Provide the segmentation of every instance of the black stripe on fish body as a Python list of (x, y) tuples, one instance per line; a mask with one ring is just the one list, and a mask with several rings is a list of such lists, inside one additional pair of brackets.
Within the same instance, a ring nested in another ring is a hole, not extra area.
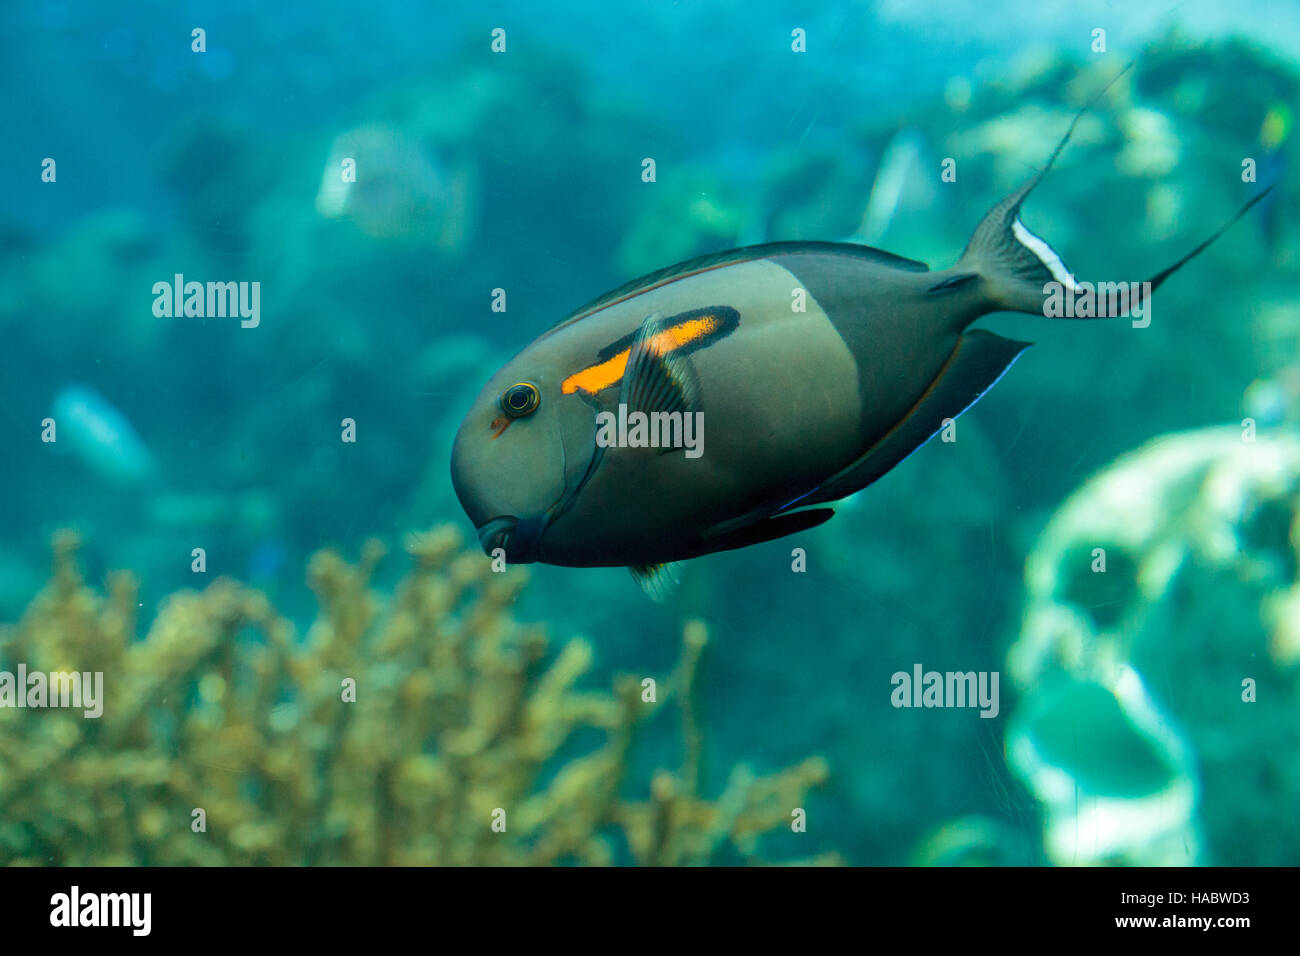
[(929, 293), (936, 284), (952, 277), (899, 269), (887, 263), (836, 255), (795, 255), (778, 257), (772, 261), (789, 272), (824, 314), (853, 357), (858, 370), (859, 451), (895, 425), (935, 377), (954, 348), (960, 330), (979, 312), (983, 304), (978, 283), (960, 283), (944, 296)]

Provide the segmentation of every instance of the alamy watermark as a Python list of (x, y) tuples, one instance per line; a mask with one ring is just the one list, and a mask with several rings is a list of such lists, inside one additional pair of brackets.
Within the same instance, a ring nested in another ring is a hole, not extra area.
[(85, 718), (100, 718), (103, 711), (103, 672), (60, 672), (28, 671), (26, 665), (19, 663), (16, 672), (0, 671), (0, 707), (33, 708), (65, 708), (82, 709)]
[(699, 458), (703, 452), (703, 412), (658, 412), (628, 411), (626, 404), (619, 403), (617, 415), (611, 411), (600, 411), (596, 417), (596, 444), (600, 447), (659, 448), (684, 448), (686, 458)]
[(999, 694), (999, 672), (950, 672), (924, 671), (921, 663), (915, 663), (911, 672), (899, 671), (890, 676), (894, 689), (891, 694), (891, 704), (896, 708), (951, 708), (980, 707), (980, 718), (995, 718), (1000, 711)]
[(183, 274), (174, 274), (172, 282), (162, 281), (155, 282), (152, 287), (154, 316), (159, 318), (184, 317), (212, 318), (239, 317), (242, 328), (256, 328), (260, 323), (260, 281), (207, 282), (185, 281)]
[(51, 896), (50, 926), (61, 928), (89, 927), (94, 928), (130, 928), (135, 937), (148, 936), (151, 931), (151, 892), (113, 893), (82, 892), (78, 885), (72, 885), (68, 893), (57, 893)]
[(1048, 318), (1084, 318), (1131, 317), (1133, 328), (1145, 328), (1151, 324), (1150, 305), (1152, 289), (1150, 282), (1075, 282), (1071, 279), (1068, 283), (1052, 281), (1044, 284), (1043, 291), (1046, 296), (1043, 307), (1043, 315)]

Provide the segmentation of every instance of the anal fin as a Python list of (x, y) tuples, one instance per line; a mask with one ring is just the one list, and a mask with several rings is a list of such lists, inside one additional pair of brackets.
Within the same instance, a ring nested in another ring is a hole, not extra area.
[(1005, 338), (984, 330), (975, 330), (962, 335), (942, 370), (904, 418), (853, 462), (808, 494), (796, 500), (798, 506), (834, 501), (860, 490), (878, 479), (899, 464), (941, 430), (945, 419), (955, 419), (975, 402), (997, 382), (1030, 344)]
[(795, 534), (822, 524), (834, 515), (834, 509), (823, 508), (791, 512), (766, 518), (708, 539), (708, 553), (737, 549)]

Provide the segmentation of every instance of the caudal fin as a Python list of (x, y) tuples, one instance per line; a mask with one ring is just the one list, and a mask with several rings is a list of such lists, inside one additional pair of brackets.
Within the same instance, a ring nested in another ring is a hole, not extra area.
[(1044, 240), (1025, 227), (1018, 217), (1019, 206), (1032, 183), (999, 203), (980, 223), (955, 269), (959, 279), (967, 276), (984, 279), (984, 290), (993, 309), (1043, 314), (1046, 297), (1045, 286), (1053, 281), (1066, 289), (1076, 289), (1075, 279), (1059, 254)]
[(1043, 168), (1021, 187), (994, 206), (978, 225), (955, 268), (958, 280), (967, 275), (984, 279), (986, 293), (996, 309), (1042, 314), (1045, 297), (1044, 285), (1051, 281), (1069, 289), (1075, 288), (1075, 280), (1059, 254), (1044, 240), (1030, 231), (1019, 219), (1020, 208), (1031, 191), (1043, 180), (1070, 139), (1080, 119), (1134, 64), (1130, 63), (1075, 115), (1067, 130), (1052, 152)]
[(1209, 237), (1177, 261), (1154, 275), (1147, 282), (1152, 293), (1157, 288), (1176, 271), (1207, 248), (1253, 207), (1265, 197), (1278, 184), (1274, 181), (1241, 206), (1234, 215)]
[[(1077, 291), (1079, 286), (1059, 255), (1042, 239), (1028, 230), (1015, 215), (1029, 186), (1001, 203), (982, 221), (957, 267), (958, 277), (944, 281), (944, 285), (956, 285), (966, 278), (983, 278), (987, 297), (995, 309), (1047, 315), (1044, 307), (1049, 295), (1045, 285), (1050, 282), (1058, 283), (1062, 289)], [(1242, 205), (1234, 215), (1210, 236), (1178, 260), (1142, 283), (1134, 283), (1133, 299), (1127, 311), (1137, 313), (1143, 309), (1148, 297), (1174, 273), (1206, 249), (1274, 188), (1274, 182)], [(1063, 314), (1062, 317), (1102, 318), (1113, 317), (1114, 313), (1089, 311), (1088, 315)]]
[[(1020, 188), (997, 204), (980, 222), (954, 270), (955, 274), (930, 290), (936, 292), (982, 280), (986, 297), (992, 309), (1046, 315), (1047, 283), (1057, 283), (1063, 290), (1078, 291), (1076, 280), (1059, 255), (1047, 242), (1030, 231), (1019, 219), (1020, 208), (1031, 191), (1042, 181), (1069, 140), (1079, 120), (1105, 91), (1104, 90), (1077, 114), (1042, 169)], [(1136, 287), (1129, 311), (1136, 312), (1143, 308), (1146, 298), (1176, 271), (1203, 251), (1275, 187), (1275, 182), (1250, 199), (1217, 231), (1176, 262)], [(1098, 314), (1091, 310), (1082, 318), (1109, 317), (1111, 313)], [(1130, 68), (1131, 64), (1107, 84), (1106, 90)]]

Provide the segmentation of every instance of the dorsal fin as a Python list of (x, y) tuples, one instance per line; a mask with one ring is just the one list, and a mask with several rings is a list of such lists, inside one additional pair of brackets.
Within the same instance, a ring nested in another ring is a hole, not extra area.
[(728, 265), (778, 256), (806, 254), (843, 255), (867, 260), (913, 272), (925, 272), (930, 270), (926, 264), (871, 247), (849, 243), (818, 241), (788, 241), (762, 244), (708, 254), (678, 263), (633, 280), (591, 301), (559, 322), (554, 328), (558, 328), (617, 302), (660, 285), (702, 272)]

